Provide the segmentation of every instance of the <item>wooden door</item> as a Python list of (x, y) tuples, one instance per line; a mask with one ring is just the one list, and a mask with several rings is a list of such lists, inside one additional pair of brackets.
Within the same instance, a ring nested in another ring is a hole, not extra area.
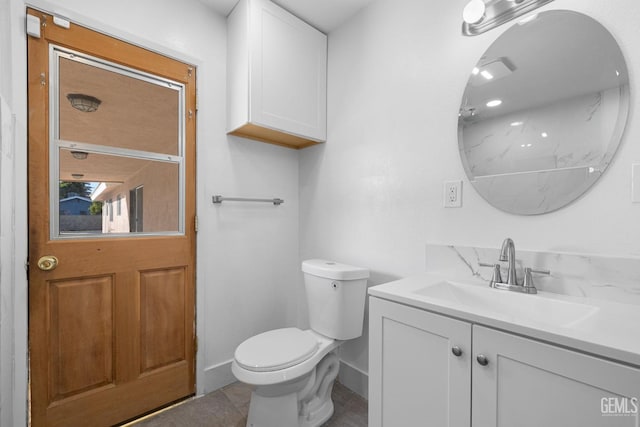
[(377, 298), (370, 297), (369, 313), (370, 329), (369, 372), (369, 425), (373, 427), (408, 427), (423, 426), (466, 427), (470, 426), (471, 390), (471, 327), (469, 323)]
[[(484, 327), (473, 325), (473, 357), (472, 426), (567, 427), (613, 427), (620, 426), (635, 427), (639, 426), (638, 401), (640, 394), (640, 370), (585, 354)], [(483, 366), (476, 361), (476, 356), (483, 354), (489, 362)]]
[[(54, 23), (51, 15), (28, 9), (28, 13), (41, 19), (41, 37), (28, 36), (29, 116), (29, 331), (32, 425), (37, 426), (105, 426), (119, 423), (194, 393), (195, 161), (195, 68), (71, 23), (69, 28)], [(129, 224), (130, 192), (145, 187), (145, 199), (133, 200), (145, 221), (137, 225)], [(85, 204), (81, 215), (69, 207)]]

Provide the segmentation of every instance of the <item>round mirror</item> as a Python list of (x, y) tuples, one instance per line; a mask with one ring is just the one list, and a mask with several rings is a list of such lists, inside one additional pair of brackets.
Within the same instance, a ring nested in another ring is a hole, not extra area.
[(577, 12), (554, 10), (529, 16), (504, 32), (488, 49), (473, 69), (464, 93), (458, 121), (458, 137), (460, 154), (467, 176), (477, 191), (492, 205), (507, 212), (526, 215), (547, 213), (563, 207), (583, 194), (602, 174), (611, 160), (620, 142), (627, 118), (629, 106), (629, 79), (623, 55), (612, 35), (594, 19)]

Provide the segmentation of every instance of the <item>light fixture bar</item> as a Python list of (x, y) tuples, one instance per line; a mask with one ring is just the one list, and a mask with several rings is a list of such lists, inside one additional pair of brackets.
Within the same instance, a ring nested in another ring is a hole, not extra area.
[[(484, 17), (476, 23), (470, 23), (463, 20), (462, 27), (462, 33), (466, 36), (473, 36), (478, 35), (487, 31), (534, 10), (554, 0), (485, 0), (485, 6)], [(470, 0), (475, 2), (476, 0)]]

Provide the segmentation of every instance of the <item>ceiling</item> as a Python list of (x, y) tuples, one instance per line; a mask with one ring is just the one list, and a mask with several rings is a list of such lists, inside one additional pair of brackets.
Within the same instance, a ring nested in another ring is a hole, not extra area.
[[(272, 1), (325, 33), (329, 33), (374, 0), (274, 0)], [(198, 0), (208, 6), (221, 15), (227, 16), (239, 0)]]

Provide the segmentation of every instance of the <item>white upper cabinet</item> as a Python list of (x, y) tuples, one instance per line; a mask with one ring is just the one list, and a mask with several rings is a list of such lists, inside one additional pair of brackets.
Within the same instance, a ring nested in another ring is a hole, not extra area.
[(327, 36), (280, 7), (267, 0), (241, 0), (228, 17), (227, 100), (227, 133), (293, 148), (306, 147), (326, 140), (326, 84), (327, 62)]

